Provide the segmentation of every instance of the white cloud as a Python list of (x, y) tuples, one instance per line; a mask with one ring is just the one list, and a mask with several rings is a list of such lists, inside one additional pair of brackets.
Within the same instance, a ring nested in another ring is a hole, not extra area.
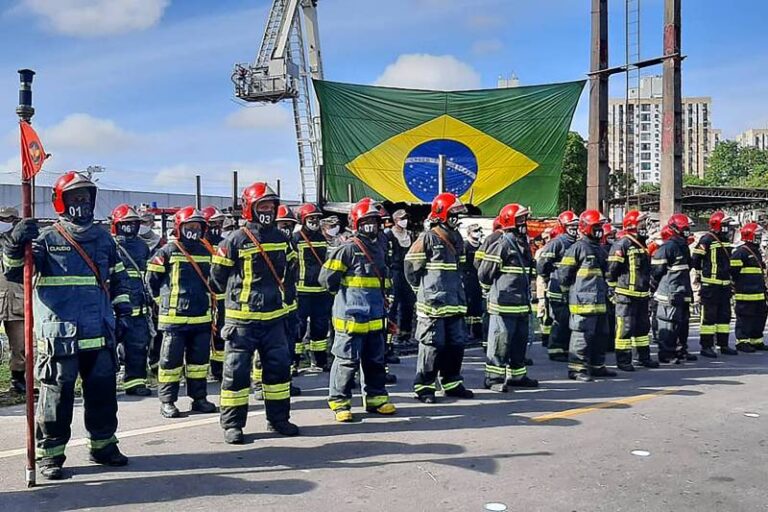
[(479, 75), (472, 67), (450, 55), (437, 56), (426, 54), (405, 54), (399, 56), (396, 62), (387, 66), (383, 73), (375, 81), (375, 85), (421, 89), (446, 90), (474, 89), (480, 87), (481, 80)]
[(122, 129), (111, 120), (98, 118), (82, 113), (75, 113), (68, 116), (58, 124), (44, 130), (41, 136), (47, 151), (54, 154), (58, 151), (86, 151), (95, 155), (110, 154), (128, 149), (136, 144), (139, 137)]
[(46, 24), (58, 33), (78, 37), (94, 37), (115, 35), (148, 29), (159, 22), (171, 0), (22, 0), (27, 8), (44, 19)]
[(473, 54), (480, 56), (484, 56), (496, 53), (503, 49), (504, 47), (503, 43), (497, 39), (489, 39), (485, 40), (479, 40), (474, 42), (471, 49)]
[(291, 125), (292, 116), (287, 109), (277, 104), (267, 104), (267, 105), (255, 107), (244, 107), (228, 116), (226, 120), (227, 126), (238, 129), (268, 130), (285, 128)]

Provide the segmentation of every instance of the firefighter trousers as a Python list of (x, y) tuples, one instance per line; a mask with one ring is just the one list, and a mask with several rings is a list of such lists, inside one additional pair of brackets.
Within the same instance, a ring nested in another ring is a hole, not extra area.
[(608, 322), (605, 314), (583, 316), (573, 314), (570, 323), (571, 333), (569, 349), (569, 361), (568, 365), (569, 373), (588, 373), (605, 368), (605, 357), (608, 334)]
[(388, 317), (398, 328), (398, 335), (403, 338), (409, 338), (412, 332), (413, 326), (413, 317), (416, 299), (415, 294), (406, 279), (402, 271), (395, 271), (392, 275), (392, 299)]
[(265, 405), (266, 418), (268, 422), (288, 421), (290, 414), (290, 406), (291, 358), (287, 334), (287, 324), (289, 317), (266, 321), (255, 321), (240, 325), (226, 324), (222, 332), (225, 341), (225, 355), (221, 393), (221, 411), (220, 424), (224, 429), (245, 427), (247, 416), (254, 354), (258, 352), (262, 373), (262, 387)]
[(542, 345), (544, 348), (548, 348), (552, 325), (552, 319), (550, 314), (549, 303), (548, 299), (542, 297), (537, 304), (537, 316), (539, 320), (540, 329)]
[(335, 333), (332, 352), (335, 357), (331, 368), (328, 403), (332, 410), (350, 410), (355, 374), (361, 368), (361, 386), (363, 390), (365, 407), (378, 407), (390, 401), (385, 386), (385, 338), (384, 331), (374, 331), (363, 334)]
[(299, 337), (302, 342), (307, 334), (309, 335), (309, 351), (313, 354), (316, 365), (322, 367), (327, 364), (327, 357), (329, 330), (333, 300), (332, 294), (326, 292), (318, 293), (298, 293), (298, 312), (300, 328)]
[(731, 294), (730, 287), (717, 285), (703, 284), (700, 291), (701, 301), (701, 314), (700, 337), (700, 344), (702, 348), (713, 348), (716, 340), (719, 347), (727, 347), (730, 329), (731, 306), (730, 302)]
[(649, 307), (649, 298), (633, 298), (621, 297), (615, 307), (615, 347), (617, 364), (628, 365), (632, 363), (632, 348), (636, 350), (640, 362), (646, 362), (650, 360), (650, 319), (648, 315)]
[(488, 345), (486, 354), (485, 377), (485, 383), (489, 386), (493, 384), (503, 384), (508, 379), (513, 381), (522, 379), (527, 373), (525, 359), (529, 333), (529, 315), (506, 315), (490, 314)]
[(436, 390), (436, 379), (440, 376), (443, 390), (449, 393), (463, 384), (463, 378), (461, 374), (465, 345), (466, 329), (464, 319), (460, 316), (438, 317), (426, 317), (418, 316), (415, 337), (419, 343), (416, 373), (414, 381), (414, 390), (417, 395), (423, 395), (434, 394)]
[(18, 373), (16, 372), (25, 373), (25, 355), (24, 332), (24, 320), (14, 320), (12, 321), (6, 320), (2, 322), (9, 343), (10, 353), (10, 362), (9, 367), (11, 372)]
[(126, 390), (141, 386), (147, 386), (147, 359), (151, 335), (147, 317), (143, 315), (136, 316), (126, 317), (121, 321), (127, 322), (125, 329), (121, 332), (118, 341), (122, 346), (123, 362), (125, 370), (123, 388)]
[(187, 395), (193, 399), (207, 398), (207, 377), (208, 373), (211, 341), (211, 329), (209, 323), (199, 327), (164, 331), (158, 371), (158, 397), (162, 403), (175, 403), (178, 399), (179, 390), (182, 373), (185, 374)]
[(97, 452), (117, 442), (115, 435), (118, 424), (116, 390), (117, 356), (113, 348), (104, 347), (99, 349), (81, 350), (71, 355), (60, 357), (47, 354), (39, 354), (36, 366), (36, 375), (40, 382), (40, 393), (36, 414), (36, 456), (38, 460), (45, 459), (64, 464), (66, 446), (71, 437), (71, 427), (75, 397), (75, 387), (78, 376), (81, 377), (85, 427), (88, 433), (88, 446), (92, 452)]
[(758, 346), (764, 344), (763, 332), (765, 327), (768, 310), (764, 299), (759, 301), (736, 301), (735, 309), (736, 317), (735, 331), (737, 344), (748, 344)]
[(672, 358), (685, 356), (688, 352), (688, 340), (690, 317), (690, 312), (689, 303), (683, 302), (677, 304), (673, 304), (657, 301), (656, 315), (658, 327), (659, 358), (663, 360)]
[(549, 301), (551, 322), (552, 322), (548, 346), (548, 353), (550, 357), (561, 354), (565, 354), (568, 352), (571, 335), (569, 324), (570, 313), (568, 304), (563, 302)]

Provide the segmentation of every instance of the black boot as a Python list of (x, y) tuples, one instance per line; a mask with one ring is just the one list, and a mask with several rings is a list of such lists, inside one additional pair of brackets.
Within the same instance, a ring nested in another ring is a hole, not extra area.
[(180, 415), (180, 410), (176, 407), (174, 403), (162, 403), (160, 412), (163, 417), (168, 418), (178, 418)]
[(593, 377), (616, 377), (617, 373), (604, 367), (593, 369), (590, 372)]
[(205, 398), (197, 398), (199, 399), (194, 399), (191, 405), (191, 411), (202, 413), (212, 413), (216, 412), (217, 408), (213, 403), (209, 401)]
[(701, 349), (700, 354), (701, 356), (709, 358), (717, 358), (717, 355), (713, 348), (709, 347), (707, 347)]
[(9, 390), (21, 395), (26, 394), (26, 388), (25, 371), (12, 371), (11, 373), (12, 377), (10, 383), (10, 388)]
[(400, 359), (394, 352), (393, 348), (390, 345), (385, 355), (385, 363), (388, 364), (400, 364)]
[(511, 387), (534, 388), (538, 388), (539, 384), (538, 380), (529, 377), (526, 375), (521, 378), (517, 379), (510, 379), (506, 381), (506, 384)]
[(720, 349), (720, 353), (723, 355), (728, 355), (733, 356), (738, 355), (738, 351), (730, 347), (726, 346), (721, 346)]
[(228, 444), (244, 444), (244, 437), (242, 429), (238, 428), (229, 428), (225, 430), (224, 435), (225, 442)]
[(396, 384), (397, 382), (397, 377), (396, 375), (391, 373), (387, 373), (385, 376), (385, 384), (390, 385)]
[(290, 385), (290, 396), (301, 396), (302, 392), (300, 388), (298, 386)]
[(534, 361), (533, 360), (529, 358), (525, 358), (524, 360), (524, 364), (527, 366), (532, 366), (534, 365)]
[(65, 475), (63, 468), (63, 457), (57, 457), (53, 458), (43, 458), (38, 463), (41, 475), (48, 480), (60, 480), (64, 479)]
[(617, 368), (622, 371), (629, 372), (633, 372), (635, 371), (635, 367), (633, 364), (629, 363), (617, 363)]
[(568, 359), (568, 354), (562, 353), (559, 353), (555, 354), (550, 354), (548, 358), (552, 361), (559, 362), (568, 362), (569, 358)]
[(660, 367), (659, 366), (659, 362), (656, 361), (650, 358), (639, 361), (639, 365), (646, 368), (651, 368), (651, 369)]
[(144, 397), (151, 396), (151, 390), (145, 385), (140, 385), (128, 389), (125, 391), (126, 395), (130, 395)]
[(740, 352), (748, 353), (752, 353), (756, 352), (756, 350), (751, 344), (747, 343), (740, 343), (736, 344), (736, 349)]
[(90, 451), (89, 460), (98, 464), (116, 467), (124, 466), (128, 464), (128, 458), (121, 453), (115, 442), (102, 449), (97, 451)]
[(757, 351), (768, 351), (768, 345), (765, 345), (764, 343), (760, 343), (752, 347)]
[(465, 399), (470, 399), (474, 397), (474, 393), (470, 390), (466, 388), (463, 384), (459, 384), (458, 386), (448, 391), (445, 391), (445, 395), (448, 396)]
[(221, 382), (223, 373), (223, 363), (218, 361), (210, 361), (210, 373), (213, 380), (217, 382)]
[(581, 382), (592, 382), (594, 379), (588, 374), (583, 372), (579, 372), (569, 371), (568, 376), (569, 379), (574, 380)]
[(299, 428), (294, 424), (287, 420), (280, 420), (282, 421), (267, 422), (267, 431), (278, 433), (284, 436), (290, 437), (299, 435)]
[(423, 394), (418, 394), (416, 395), (416, 399), (423, 403), (428, 404), (432, 404), (436, 403), (436, 398), (434, 394), (435, 393), (425, 393)]

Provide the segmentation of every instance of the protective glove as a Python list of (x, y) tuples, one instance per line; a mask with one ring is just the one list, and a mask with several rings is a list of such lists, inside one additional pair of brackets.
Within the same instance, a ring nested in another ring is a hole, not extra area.
[(22, 246), (29, 242), (36, 239), (39, 235), (39, 229), (37, 219), (27, 218), (19, 221), (13, 229), (10, 236), (11, 240), (15, 245)]

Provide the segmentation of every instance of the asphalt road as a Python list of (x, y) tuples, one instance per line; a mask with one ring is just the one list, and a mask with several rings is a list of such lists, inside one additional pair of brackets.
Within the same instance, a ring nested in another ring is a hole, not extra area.
[[(21, 407), (0, 408), (0, 511), (145, 510), (244, 510), (295, 511), (299, 510), (356, 511), (483, 511), (487, 503), (502, 502), (511, 511), (768, 511), (768, 353), (724, 357), (650, 371), (644, 370), (593, 383), (577, 383), (565, 379), (565, 365), (547, 362), (543, 348), (534, 345), (531, 375), (542, 380), (542, 388), (499, 395), (481, 389), (471, 402), (446, 399), (430, 407), (414, 401), (408, 389), (414, 370), (413, 356), (393, 368), (401, 383), (390, 388), (400, 412), (388, 419), (362, 414), (357, 400), (358, 422), (336, 425), (325, 403), (327, 376), (305, 375), (297, 380), (306, 393), (294, 401), (293, 418), (302, 428), (301, 438), (279, 438), (265, 431), (262, 404), (252, 399), (246, 445), (235, 447), (225, 445), (216, 415), (194, 415), (175, 420), (161, 419), (157, 400), (120, 396), (120, 447), (132, 460), (127, 468), (111, 469), (89, 464), (83, 440), (82, 409), (77, 406), (67, 464), (72, 476), (67, 480), (26, 489), (23, 479), (24, 420)], [(483, 361), (479, 349), (467, 353), (464, 377), (471, 388), (481, 388)], [(212, 400), (218, 401), (218, 390), (211, 384)], [(188, 399), (181, 399), (181, 409), (188, 407)]]

